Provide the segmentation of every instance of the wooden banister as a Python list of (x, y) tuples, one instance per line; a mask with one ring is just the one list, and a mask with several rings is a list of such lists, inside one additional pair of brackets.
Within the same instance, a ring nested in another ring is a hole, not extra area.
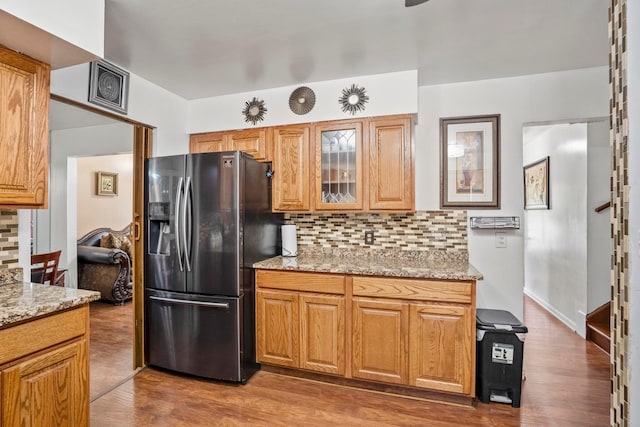
[(602, 204), (595, 208), (595, 212), (598, 213), (599, 213), (604, 210), (610, 207), (611, 203), (610, 201), (607, 202)]

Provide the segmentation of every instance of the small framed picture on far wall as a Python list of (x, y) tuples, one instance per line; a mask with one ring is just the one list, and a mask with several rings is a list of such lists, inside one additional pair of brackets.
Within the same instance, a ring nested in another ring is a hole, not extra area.
[(100, 171), (96, 173), (96, 195), (103, 196), (117, 196), (118, 192), (118, 173), (113, 173)]
[(549, 156), (544, 158), (528, 165), (524, 166), (523, 170), (524, 180), (524, 209), (550, 209), (549, 200), (550, 191), (549, 176)]

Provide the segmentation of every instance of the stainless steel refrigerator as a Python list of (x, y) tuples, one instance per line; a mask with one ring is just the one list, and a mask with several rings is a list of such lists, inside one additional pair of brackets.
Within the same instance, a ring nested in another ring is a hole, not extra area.
[(203, 377), (244, 383), (259, 367), (255, 361), (255, 297), (253, 263), (277, 255), (280, 251), (280, 228), (283, 215), (271, 213), (271, 184), (267, 174), (267, 165), (254, 160), (245, 154), (237, 152), (208, 153), (152, 158), (146, 161), (146, 187), (145, 192), (147, 237), (145, 243), (145, 357), (149, 365)]

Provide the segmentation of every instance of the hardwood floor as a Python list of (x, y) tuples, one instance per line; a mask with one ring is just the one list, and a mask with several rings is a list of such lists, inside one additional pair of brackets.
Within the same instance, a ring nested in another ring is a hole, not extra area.
[(91, 401), (108, 391), (125, 379), (133, 374), (133, 320), (132, 305), (130, 301), (120, 306), (115, 306), (110, 303), (97, 301), (90, 304), (90, 397)]
[(525, 324), (529, 327), (524, 350), (524, 365), (526, 380), (523, 384), (521, 408), (515, 409), (508, 405), (495, 403), (487, 404), (479, 403), (473, 407), (432, 402), (327, 384), (260, 371), (245, 386), (201, 380), (147, 368), (91, 404), (91, 426), (206, 426), (219, 425), (320, 426), (324, 425), (373, 426), (603, 426), (609, 425), (609, 357), (592, 343), (582, 339), (530, 299), (525, 298)]

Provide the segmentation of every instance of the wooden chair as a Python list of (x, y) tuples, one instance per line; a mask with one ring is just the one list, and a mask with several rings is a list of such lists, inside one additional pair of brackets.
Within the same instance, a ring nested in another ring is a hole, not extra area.
[(58, 280), (58, 271), (59, 259), (62, 251), (60, 250), (49, 253), (37, 254), (31, 255), (31, 281), (34, 283), (40, 283), (44, 284), (55, 285)]

